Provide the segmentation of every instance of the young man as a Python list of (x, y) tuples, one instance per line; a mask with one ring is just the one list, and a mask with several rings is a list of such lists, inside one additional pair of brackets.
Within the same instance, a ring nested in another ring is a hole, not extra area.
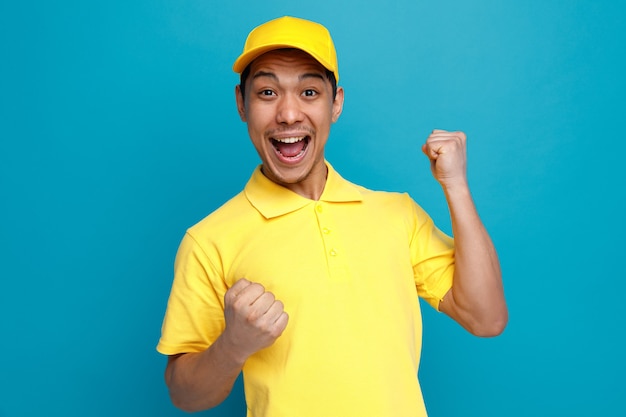
[(233, 68), (241, 75), (241, 84), (235, 88), (238, 110), (262, 162), (241, 193), (186, 232), (176, 257), (175, 276), (158, 350), (169, 357), (165, 378), (174, 404), (188, 412), (210, 408), (225, 400), (242, 370), (249, 416), (343, 416), (426, 416), (417, 374), (421, 344), (421, 320), (418, 297), (453, 318), (472, 333), (481, 336), (496, 336), (505, 328), (507, 316), (497, 255), (473, 205), (466, 178), (465, 134), (434, 130), (421, 149), (430, 160), (432, 172), (443, 188), (451, 212), (454, 241), (438, 230), (425, 212), (405, 194), (371, 191), (344, 180), (323, 157), (332, 123), (337, 121), (342, 111), (344, 90), (336, 85), (339, 76), (334, 46), (328, 31), (320, 24), (285, 16), (254, 28)]

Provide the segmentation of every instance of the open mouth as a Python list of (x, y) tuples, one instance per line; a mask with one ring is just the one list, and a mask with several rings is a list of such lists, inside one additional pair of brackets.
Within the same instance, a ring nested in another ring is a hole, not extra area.
[(273, 138), (271, 140), (273, 146), (277, 152), (281, 156), (286, 159), (296, 159), (303, 155), (307, 148), (310, 141), (310, 136), (303, 136), (299, 137), (290, 137), (277, 139)]

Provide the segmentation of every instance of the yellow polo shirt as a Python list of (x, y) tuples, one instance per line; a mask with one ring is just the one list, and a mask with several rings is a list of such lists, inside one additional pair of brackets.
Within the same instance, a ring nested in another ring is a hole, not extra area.
[(326, 187), (319, 201), (306, 199), (270, 181), (257, 168), (243, 191), (210, 215), (188, 230), (181, 243), (175, 262), (175, 277), (157, 350), (165, 355), (204, 351), (224, 330), (223, 297), (228, 288), (241, 278), (260, 283), (282, 301), (290, 318), (285, 332), (273, 345), (251, 356), (243, 368), (248, 417), (384, 417), (417, 417), (426, 415), (417, 375), (420, 354), (422, 327), (418, 295), (435, 307), (451, 287), (454, 267), (453, 240), (437, 229), (428, 215), (406, 194), (371, 191), (346, 181), (327, 163), (329, 169)]

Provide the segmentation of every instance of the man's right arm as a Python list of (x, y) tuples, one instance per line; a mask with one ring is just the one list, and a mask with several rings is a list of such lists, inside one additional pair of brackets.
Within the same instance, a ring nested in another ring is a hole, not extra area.
[(165, 374), (165, 378), (172, 402), (177, 407), (188, 412), (196, 412), (217, 406), (228, 396), (244, 364), (230, 357), (220, 338), (205, 351), (197, 353), (186, 353), (169, 356)]
[(170, 356), (166, 367), (165, 378), (173, 404), (180, 409), (190, 412), (205, 410), (219, 405), (229, 394), (247, 358), (256, 352), (271, 345), (283, 332), (289, 320), (282, 303), (276, 299), (272, 293), (268, 292), (259, 284), (241, 278), (224, 295), (224, 313), (226, 325), (224, 331), (208, 349), (202, 352), (186, 353)]

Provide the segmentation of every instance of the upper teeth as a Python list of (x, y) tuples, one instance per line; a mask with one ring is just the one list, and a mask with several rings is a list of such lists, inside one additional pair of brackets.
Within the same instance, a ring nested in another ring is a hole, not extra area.
[(276, 140), (283, 143), (295, 143), (299, 141), (304, 139), (304, 137), (290, 137), (288, 138), (278, 138), (274, 140)]

